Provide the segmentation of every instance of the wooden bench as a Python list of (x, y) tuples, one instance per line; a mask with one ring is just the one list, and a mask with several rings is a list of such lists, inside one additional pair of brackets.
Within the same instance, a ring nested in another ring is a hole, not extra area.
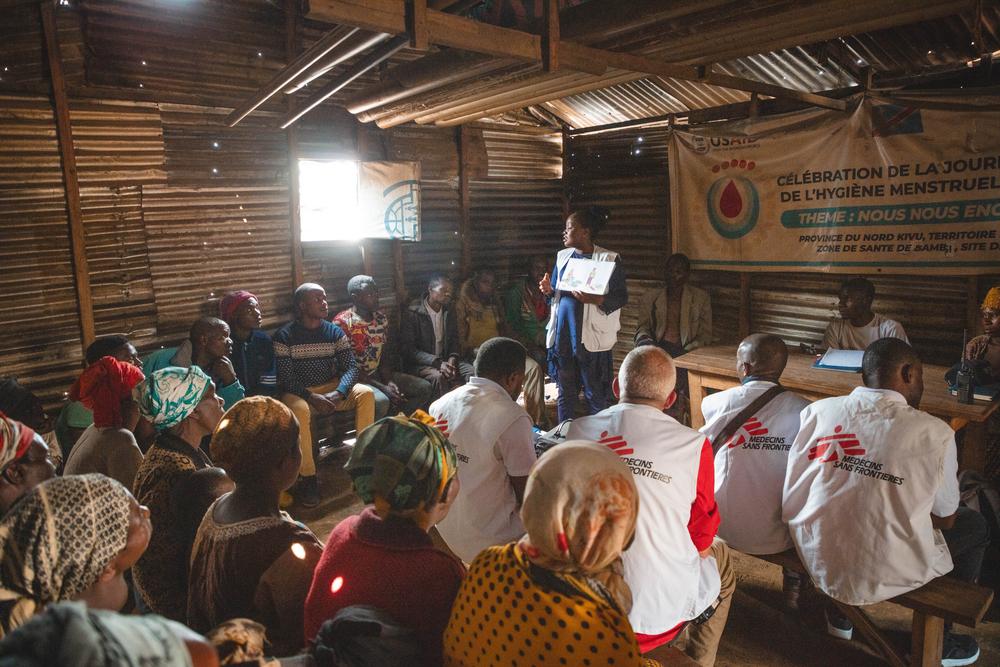
[[(941, 663), (945, 621), (975, 629), (982, 621), (993, 600), (993, 590), (948, 577), (939, 577), (919, 588), (888, 600), (913, 611), (911, 634), (911, 652), (909, 664), (887, 641), (862, 608), (834, 602), (861, 633), (892, 667), (904, 667), (908, 664), (915, 667), (940, 667)], [(773, 563), (808, 576), (795, 550), (790, 550), (782, 553), (771, 555), (746, 555)]]

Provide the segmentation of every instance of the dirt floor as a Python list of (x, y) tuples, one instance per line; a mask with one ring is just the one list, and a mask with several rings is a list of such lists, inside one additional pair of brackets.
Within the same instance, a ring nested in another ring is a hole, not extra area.
[[(817, 595), (804, 595), (801, 602), (802, 609), (796, 614), (783, 611), (780, 567), (736, 553), (735, 558), (738, 580), (737, 589), (716, 664), (720, 667), (754, 665), (778, 667), (795, 665), (864, 667), (885, 664), (855, 631), (855, 640), (849, 642), (832, 638), (826, 634), (821, 602)], [(322, 451), (319, 473), (323, 501), (319, 507), (307, 511), (292, 507), (292, 514), (309, 525), (321, 540), (325, 540), (332, 528), (344, 518), (359, 511), (362, 505), (351, 489), (350, 480), (343, 468), (349, 453), (349, 446)], [(910, 611), (896, 605), (884, 603), (866, 608), (874, 623), (884, 630), (900, 651), (908, 655)], [(995, 603), (985, 623), (973, 632), (965, 628), (955, 628), (958, 632), (975, 634), (982, 652), (977, 665), (1000, 666), (1000, 607)], [(998, 554), (992, 553), (987, 556), (995, 563)]]

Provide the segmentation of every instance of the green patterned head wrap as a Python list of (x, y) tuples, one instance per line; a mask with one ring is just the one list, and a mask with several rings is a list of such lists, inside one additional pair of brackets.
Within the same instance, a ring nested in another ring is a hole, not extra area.
[(133, 389), (133, 397), (139, 405), (141, 415), (152, 423), (158, 431), (166, 430), (180, 423), (193, 412), (202, 399), (211, 382), (210, 378), (197, 366), (193, 365), (189, 368), (167, 367), (154, 372)]
[(361, 432), (345, 467), (352, 478), (355, 490), (366, 504), (374, 503), (376, 511), (383, 517), (388, 513), (401, 514), (436, 504), (442, 499), (448, 483), (457, 474), (457, 461), (453, 446), (439, 430), (422, 420), (418, 413), (409, 418), (402, 415), (383, 418)]

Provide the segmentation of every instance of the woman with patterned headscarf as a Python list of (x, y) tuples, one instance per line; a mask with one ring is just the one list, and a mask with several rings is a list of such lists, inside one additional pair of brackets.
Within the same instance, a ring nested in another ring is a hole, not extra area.
[(427, 531), (446, 516), (459, 490), (455, 450), (442, 433), (428, 423), (434, 420), (419, 411), (412, 417), (398, 416), (381, 419), (360, 434), (346, 467), (358, 495), (370, 507), (338, 524), (330, 534), (313, 578), (305, 606), (305, 638), (312, 641), (323, 623), (345, 607), (368, 604), (383, 611), (402, 626), (413, 630), (421, 645), (425, 665), (441, 665), (441, 638), (465, 568), (457, 558), (436, 549)]
[(187, 571), (189, 551), (177, 525), (172, 494), (181, 480), (211, 466), (211, 461), (200, 448), (201, 440), (212, 433), (223, 417), (222, 400), (216, 396), (212, 380), (197, 365), (187, 368), (169, 367), (153, 372), (132, 391), (142, 416), (152, 423), (158, 434), (137, 472), (134, 487), (135, 498), (149, 507), (153, 523), (156, 527), (149, 550), (136, 564), (133, 574), (137, 590), (143, 602), (153, 612), (181, 622), (186, 619), (187, 599)]
[(43, 482), (55, 476), (55, 467), (50, 459), (48, 445), (33, 429), (20, 422), (10, 418), (0, 411), (0, 518), (4, 515), (20, 498)]
[(118, 610), (125, 604), (129, 590), (122, 575), (143, 553), (149, 543), (151, 530), (148, 509), (140, 505), (123, 485), (103, 475), (91, 474), (56, 478), (43, 483), (22, 499), (0, 522), (0, 633), (5, 635), (51, 603), (68, 600), (80, 600), (92, 608)]
[(230, 618), (245, 617), (263, 624), (276, 655), (293, 655), (306, 646), (303, 634), (303, 603), (323, 546), (310, 530), (279, 509), (279, 495), (296, 481), (302, 456), (298, 446), (298, 422), (289, 408), (271, 397), (257, 396), (243, 399), (228, 410), (213, 435), (210, 447), (212, 457), (236, 484), (235, 490), (218, 498), (205, 513), (193, 544), (189, 573), (190, 581), (187, 608), (187, 624), (198, 632), (206, 632)]
[(528, 478), (521, 514), (527, 533), (519, 542), (486, 549), (474, 560), (458, 594), (444, 638), (444, 665), (455, 666), (522, 663), (543, 665), (580, 664), (585, 657), (595, 665), (630, 665), (657, 664), (643, 660), (627, 617), (632, 595), (621, 575), (620, 555), (634, 535), (638, 510), (638, 495), (630, 470), (612, 450), (592, 442), (571, 441), (554, 448), (541, 457)]
[[(985, 362), (989, 365), (989, 373), (995, 382), (1000, 383), (1000, 286), (995, 286), (988, 291), (981, 305), (981, 319), (983, 334), (972, 339), (966, 347), (966, 359)], [(1000, 480), (1000, 412), (995, 412), (987, 424), (986, 475), (995, 482)]]
[(143, 456), (135, 435), (140, 423), (148, 427), (150, 423), (140, 418), (138, 406), (132, 395), (132, 389), (144, 379), (141, 369), (130, 363), (119, 361), (112, 356), (104, 356), (87, 368), (70, 389), (70, 400), (79, 402), (93, 413), (93, 424), (87, 427), (70, 452), (64, 470), (65, 475), (93, 473), (102, 473), (117, 480), (130, 489)]

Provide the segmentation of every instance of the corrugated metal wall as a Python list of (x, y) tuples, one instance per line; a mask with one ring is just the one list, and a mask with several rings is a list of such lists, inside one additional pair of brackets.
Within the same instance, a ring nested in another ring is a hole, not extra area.
[(515, 130), (482, 130), (486, 154), (486, 169), (474, 169), (474, 173), (485, 171), (485, 178), (474, 178), (470, 183), (470, 225), (471, 269), (488, 268), (496, 270), (499, 284), (507, 283), (525, 275), (529, 258), (537, 253), (551, 259), (562, 246), (560, 237), (563, 226), (562, 137), (560, 133), (546, 132), (528, 128)]
[[(590, 204), (606, 205), (611, 211), (611, 221), (600, 243), (621, 253), (629, 275), (630, 303), (623, 311), (620, 341), (615, 354), (619, 361), (630, 348), (638, 315), (636, 311), (643, 292), (660, 284), (663, 262), (669, 254), (669, 188), (667, 178), (667, 128), (631, 129), (571, 137), (567, 145), (567, 183), (571, 209)], [(959, 353), (969, 300), (967, 279), (942, 276), (875, 276), (868, 276), (876, 286), (875, 310), (901, 322), (922, 358), (929, 363), (951, 364)], [(841, 277), (816, 273), (793, 273), (785, 274), (756, 274), (751, 277), (751, 331), (777, 333), (790, 345), (820, 341), (828, 320), (834, 316)], [(691, 282), (708, 290), (712, 299), (714, 332), (720, 343), (735, 343), (740, 339), (738, 330), (740, 299), (739, 273), (705, 271), (695, 273)], [(989, 285), (1000, 284), (1000, 276), (984, 276), (979, 279), (979, 301)]]

